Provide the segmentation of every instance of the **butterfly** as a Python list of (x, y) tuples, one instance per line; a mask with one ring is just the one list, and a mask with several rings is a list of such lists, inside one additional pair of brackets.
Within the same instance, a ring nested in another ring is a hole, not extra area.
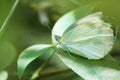
[(106, 22), (103, 20), (102, 19), (103, 15), (102, 12), (95, 12), (97, 13), (90, 14), (87, 16), (80, 19), (74, 23), (64, 30), (63, 34), (61, 36), (59, 35), (54, 35), (54, 37), (53, 38), (56, 43), (57, 48), (62, 48), (62, 49), (70, 52), (76, 55), (84, 57), (90, 59), (100, 59), (102, 58), (109, 53), (110, 50), (112, 49), (114, 41), (114, 32), (112, 28), (112, 25), (110, 23)]

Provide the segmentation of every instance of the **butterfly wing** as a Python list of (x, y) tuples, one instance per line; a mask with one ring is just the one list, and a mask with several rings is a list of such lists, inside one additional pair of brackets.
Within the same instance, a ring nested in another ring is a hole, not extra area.
[(78, 55), (85, 57), (89, 59), (99, 59), (104, 57), (111, 49), (113, 45), (114, 36), (113, 31), (110, 24), (105, 22), (101, 19), (102, 15), (102, 13), (100, 12), (99, 12), (92, 14), (87, 16), (87, 17), (81, 19), (73, 25), (71, 26), (67, 29), (66, 30), (62, 36), (61, 40), (60, 40), (63, 45), (62, 46), (66, 48), (71, 52)]

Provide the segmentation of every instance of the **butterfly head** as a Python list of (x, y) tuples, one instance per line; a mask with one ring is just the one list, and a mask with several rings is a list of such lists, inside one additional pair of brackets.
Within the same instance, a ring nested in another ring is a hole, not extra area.
[(54, 36), (54, 37), (57, 42), (60, 42), (61, 37), (57, 35)]
[(60, 41), (61, 37), (57, 35), (54, 36), (56, 43), (57, 41), (57, 47), (60, 47), (61, 42)]

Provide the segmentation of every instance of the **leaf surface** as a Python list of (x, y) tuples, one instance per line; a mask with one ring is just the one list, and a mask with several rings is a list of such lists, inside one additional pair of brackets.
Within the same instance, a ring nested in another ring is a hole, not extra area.
[(48, 53), (52, 52), (54, 49), (50, 46), (52, 45), (40, 44), (39, 45), (35, 45), (28, 48), (23, 51), (20, 55), (18, 59), (18, 73), (20, 77), (22, 76), (24, 72), (27, 67), (32, 61), (45, 54)]
[(68, 54), (67, 52), (60, 50), (59, 49), (58, 55), (63, 62), (71, 69), (80, 76), (84, 79), (87, 80), (120, 80), (120, 75), (119, 77), (120, 73), (120, 67), (118, 63), (110, 56), (109, 55), (104, 58), (105, 59), (97, 60), (90, 60), (80, 57), (79, 57), (75, 55)]

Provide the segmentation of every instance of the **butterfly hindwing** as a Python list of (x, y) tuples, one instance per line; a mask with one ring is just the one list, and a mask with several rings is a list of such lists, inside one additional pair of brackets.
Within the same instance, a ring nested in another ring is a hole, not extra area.
[(99, 12), (92, 14), (87, 16), (87, 17), (81, 19), (75, 23), (71, 29), (69, 27), (69, 30), (66, 30), (62, 36), (61, 40), (60, 40), (62, 43), (64, 47), (65, 47), (71, 52), (81, 56), (85, 57), (89, 59), (98, 59), (102, 58), (111, 50), (113, 43), (114, 38), (113, 31), (110, 24), (105, 22), (101, 19), (102, 15), (102, 13), (100, 12)]

